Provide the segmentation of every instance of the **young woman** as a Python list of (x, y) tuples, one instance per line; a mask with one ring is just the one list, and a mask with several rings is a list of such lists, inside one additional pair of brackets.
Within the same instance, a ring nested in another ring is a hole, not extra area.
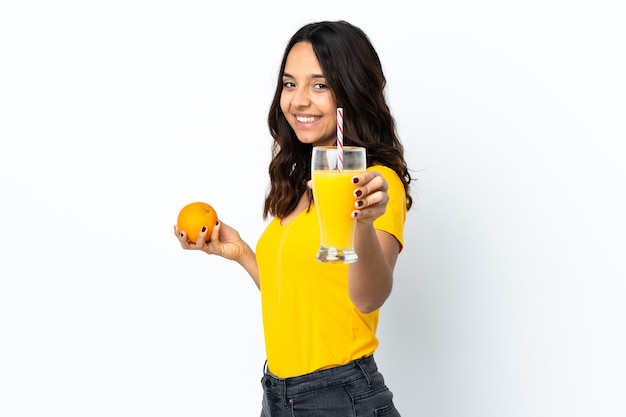
[[(379, 58), (367, 35), (359, 28), (344, 21), (325, 21), (305, 25), (293, 35), (286, 48), (280, 69), (276, 91), (269, 113), (268, 124), (273, 140), (273, 156), (269, 166), (270, 188), (266, 196), (263, 215), (273, 217), (253, 250), (232, 227), (220, 221), (213, 229), (206, 245), (207, 229), (203, 228), (196, 244), (188, 241), (186, 231), (174, 229), (183, 249), (195, 249), (236, 261), (246, 270), (260, 289), (267, 360), (263, 377), (262, 417), (291, 416), (400, 416), (373, 356), (378, 344), (376, 334), (379, 312), (391, 292), (394, 266), (403, 246), (403, 231), (406, 214), (412, 203), (409, 188), (411, 179), (394, 121), (384, 96), (385, 78)], [(367, 148), (368, 169), (364, 174), (353, 176), (355, 207), (351, 217), (356, 219), (354, 242), (359, 259), (353, 264), (324, 264), (315, 259), (319, 244), (319, 227), (310, 185), (310, 163), (313, 146), (336, 145), (337, 107), (344, 108), (344, 144)]]

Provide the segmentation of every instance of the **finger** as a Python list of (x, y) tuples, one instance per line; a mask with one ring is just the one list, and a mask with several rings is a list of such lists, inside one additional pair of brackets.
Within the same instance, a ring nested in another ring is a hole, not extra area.
[(356, 175), (352, 178), (352, 182), (355, 184), (365, 184), (371, 181), (375, 178), (378, 177), (382, 177), (382, 175), (377, 171), (366, 171), (362, 173), (357, 175)]
[(385, 179), (382, 176), (379, 175), (372, 177), (372, 179), (360, 187), (355, 189), (353, 193), (356, 198), (363, 198), (373, 193), (381, 191), (385, 193), (388, 189), (388, 185)]
[(371, 223), (384, 214), (385, 210), (384, 207), (382, 210), (377, 208), (368, 208), (361, 210), (356, 210), (351, 213), (352, 218), (353, 218), (360, 222), (367, 223)]
[(386, 212), (386, 208), (388, 200), (388, 196), (386, 194), (378, 193), (376, 194), (382, 194), (382, 198), (375, 197), (371, 197), (368, 202), (363, 201), (363, 203), (360, 207), (358, 206), (359, 202), (356, 203), (357, 207), (358, 208), (351, 213), (352, 218), (363, 221), (372, 221), (381, 216)]
[(198, 248), (204, 248), (206, 244), (207, 238), (208, 229), (207, 227), (203, 225), (198, 234), (198, 236), (195, 243)]
[(368, 207), (374, 206), (379, 204), (387, 206), (386, 205), (389, 199), (388, 193), (381, 191), (377, 191), (377, 192), (363, 196), (364, 197), (355, 201), (355, 209), (362, 209)]
[(189, 248), (189, 242), (187, 238), (187, 235), (185, 231), (179, 231), (177, 227), (175, 225), (174, 228), (174, 232), (181, 245), (182, 248), (187, 249)]
[(372, 177), (373, 179), (374, 172), (366, 171), (366, 172), (356, 175), (352, 178), (352, 183), (356, 185), (359, 185), (364, 184), (371, 180)]
[(212, 254), (213, 253), (219, 253), (221, 247), (221, 243), (219, 237), (221, 226), (221, 224), (218, 220), (214, 226), (213, 226), (208, 244), (207, 244), (205, 252)]
[(388, 184), (384, 177), (379, 173), (375, 173), (378, 175), (376, 175), (366, 184), (373, 193), (376, 190), (381, 190), (386, 191), (388, 187)]
[(219, 221), (217, 221), (212, 230), (210, 237), (210, 242), (219, 242), (219, 235), (221, 227), (221, 222)]

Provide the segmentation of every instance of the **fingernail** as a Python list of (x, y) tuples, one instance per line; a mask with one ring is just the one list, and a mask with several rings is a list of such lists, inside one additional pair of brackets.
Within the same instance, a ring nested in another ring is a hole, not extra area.
[(183, 237), (183, 233), (181, 232), (180, 231), (180, 236)]
[(364, 201), (359, 200), (358, 202), (357, 200), (357, 205), (358, 207), (362, 207), (364, 203), (362, 202)]
[(204, 225), (201, 230), (201, 232), (205, 232), (207, 229)]
[(360, 197), (362, 195), (362, 191), (361, 190), (357, 190), (355, 193), (356, 197)]
[(217, 225), (215, 226), (219, 225), (219, 221), (217, 221), (215, 225)]
[(352, 180), (353, 184), (358, 184), (359, 182), (359, 178), (357, 177), (353, 177)]
[(355, 211), (351, 213), (352, 218), (356, 218), (358, 216), (358, 212)]

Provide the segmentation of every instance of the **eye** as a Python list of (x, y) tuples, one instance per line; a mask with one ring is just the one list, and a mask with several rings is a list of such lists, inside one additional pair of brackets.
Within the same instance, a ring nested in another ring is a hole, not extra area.
[(314, 83), (314, 88), (317, 89), (321, 90), (324, 89), (328, 88), (326, 84), (322, 83), (316, 83), (315, 85)]
[(291, 88), (295, 87), (295, 83), (291, 81), (284, 81), (283, 84), (283, 88)]

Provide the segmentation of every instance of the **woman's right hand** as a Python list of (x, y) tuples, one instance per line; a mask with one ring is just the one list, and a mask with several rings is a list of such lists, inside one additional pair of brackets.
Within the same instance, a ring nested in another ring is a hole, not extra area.
[(249, 249), (248, 245), (242, 240), (239, 233), (233, 228), (220, 221), (213, 227), (208, 243), (206, 242), (208, 230), (200, 231), (197, 239), (195, 243), (188, 240), (187, 232), (183, 230), (179, 230), (175, 224), (174, 228), (174, 232), (180, 243), (182, 248), (188, 250), (200, 250), (211, 255), (218, 255), (227, 259), (236, 261), (240, 261)]

